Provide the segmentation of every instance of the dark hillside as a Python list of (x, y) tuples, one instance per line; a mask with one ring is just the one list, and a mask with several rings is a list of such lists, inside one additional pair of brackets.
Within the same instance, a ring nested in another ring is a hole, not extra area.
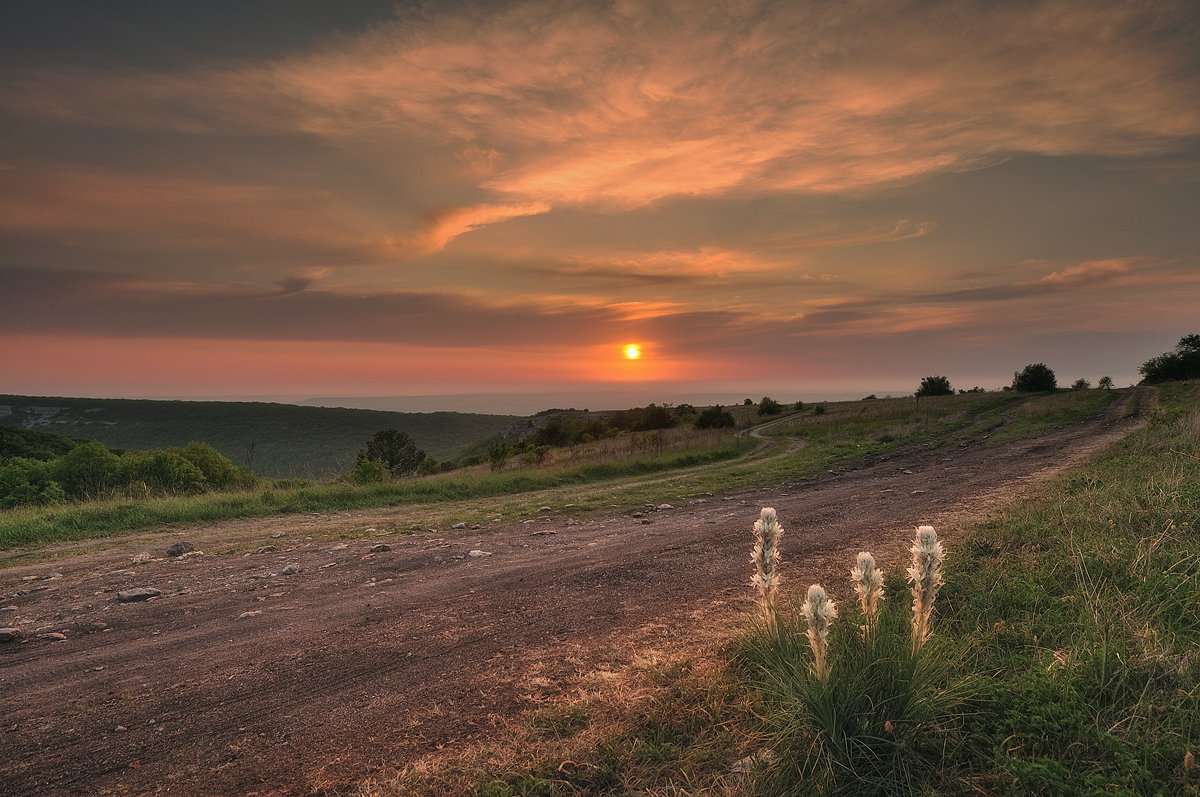
[(469, 445), (497, 433), (516, 419), (512, 416), (472, 414), (450, 412), (410, 413), (249, 402), (213, 402), (60, 398), (0, 395), (0, 425), (21, 427), (77, 438), (94, 439), (114, 448), (142, 450), (181, 446), (196, 440), (210, 444), (237, 465), (249, 465), (258, 475), (278, 477), (304, 477), (322, 479), (352, 469), (358, 452), (375, 432), (392, 427), (405, 432), (427, 453), (440, 460), (455, 458)]

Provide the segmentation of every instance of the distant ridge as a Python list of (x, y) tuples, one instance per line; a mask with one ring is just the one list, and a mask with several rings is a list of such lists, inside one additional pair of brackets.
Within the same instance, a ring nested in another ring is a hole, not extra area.
[(0, 424), (37, 429), (75, 438), (94, 439), (114, 448), (137, 450), (181, 446), (193, 441), (208, 442), (237, 465), (248, 465), (261, 476), (325, 479), (353, 468), (357, 454), (376, 431), (393, 428), (406, 432), (428, 454), (440, 460), (452, 459), (473, 444), (502, 431), (519, 416), (452, 412), (402, 412), (255, 402), (39, 397), (0, 394)]

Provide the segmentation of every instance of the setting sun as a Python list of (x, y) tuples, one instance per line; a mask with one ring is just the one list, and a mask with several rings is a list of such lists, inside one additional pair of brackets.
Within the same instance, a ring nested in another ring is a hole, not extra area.
[(625, 351), (626, 357), (629, 359), (637, 359), (640, 354), (639, 347), (636, 345), (628, 345)]

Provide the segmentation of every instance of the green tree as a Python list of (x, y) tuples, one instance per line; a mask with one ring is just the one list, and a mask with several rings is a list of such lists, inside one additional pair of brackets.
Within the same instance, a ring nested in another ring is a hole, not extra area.
[(1054, 371), (1042, 363), (1028, 364), (1020, 371), (1014, 373), (1012, 389), (1021, 392), (1042, 392), (1053, 391), (1058, 387)]
[(1106, 375), (1101, 377), (1098, 382), (1098, 387), (1103, 389), (1108, 390), (1113, 388), (1113, 381), (1111, 377)]
[(1084, 378), (1080, 378), (1075, 381), (1072, 385), (1072, 390), (1079, 390), (1090, 389), (1091, 385), (1089, 381)]
[(954, 392), (949, 379), (944, 376), (928, 376), (923, 378), (915, 394), (917, 397), (926, 396), (934, 396), (953, 395)]
[(376, 432), (368, 443), (366, 449), (359, 452), (358, 459), (360, 463), (366, 460), (378, 460), (384, 463), (391, 475), (395, 477), (407, 475), (416, 471), (426, 459), (426, 453), (419, 449), (406, 433), (393, 429), (389, 429)]
[(1143, 377), (1142, 383), (1155, 384), (1170, 381), (1179, 381), (1193, 379), (1200, 379), (1200, 334), (1190, 334), (1182, 337), (1173, 351), (1151, 358), (1138, 368)]

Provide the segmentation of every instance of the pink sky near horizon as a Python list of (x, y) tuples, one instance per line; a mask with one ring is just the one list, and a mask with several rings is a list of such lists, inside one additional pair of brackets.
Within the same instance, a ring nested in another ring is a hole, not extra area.
[[(205, 36), (198, 5), (102, 22), (28, 6), (0, 9), (9, 55), (0, 65), (0, 393), (74, 395), (393, 395), (645, 385), (647, 397), (671, 383), (735, 392), (914, 388), (924, 375), (947, 374), (955, 387), (998, 387), (1027, 362), (1047, 362), (1064, 381), (1110, 375), (1121, 385), (1137, 380), (1136, 366), (1200, 327), (1200, 12), (1190, 3), (1036, 1), (1026, 4), (895, 2), (527, 2), (373, 5), (372, 15), (298, 9), (287, 33), (235, 23), (253, 4), (210, 3), (215, 35)], [(645, 347), (636, 363), (620, 354), (629, 342)], [(105, 43), (116, 32), (136, 45)]]

